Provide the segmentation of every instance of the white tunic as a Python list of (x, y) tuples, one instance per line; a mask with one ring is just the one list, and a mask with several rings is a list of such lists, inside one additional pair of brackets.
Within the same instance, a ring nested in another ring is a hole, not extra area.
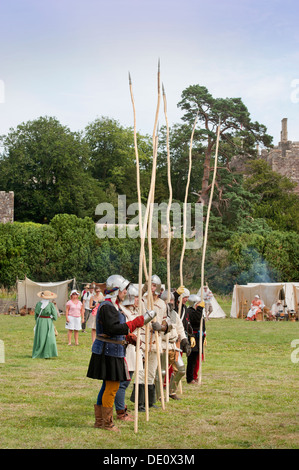
[[(135, 371), (136, 367), (136, 349), (135, 345), (129, 344), (126, 348), (126, 361), (128, 366), (128, 370), (131, 371)], [(133, 306), (125, 306), (121, 305), (120, 307), (122, 311), (125, 315), (127, 319), (127, 321), (131, 321), (135, 319), (139, 314), (139, 309)], [(138, 371), (143, 370), (142, 354), (142, 350), (140, 348), (139, 355), (139, 360)], [(137, 336), (137, 330), (133, 333)]]
[[(176, 343), (177, 341), (181, 341), (186, 338), (186, 336), (182, 321), (179, 316), (177, 312), (175, 312), (176, 314), (176, 323), (172, 325), (172, 329), (169, 333), (169, 344), (168, 346), (169, 350), (175, 350), (176, 348)], [(162, 346), (163, 350), (166, 350), (166, 336), (162, 336)]]
[[(166, 305), (165, 302), (158, 297), (153, 300), (153, 309), (157, 314), (153, 321), (162, 324), (162, 321), (167, 319)], [(155, 331), (150, 329), (149, 340), (149, 351), (156, 351), (156, 344)], [(141, 346), (142, 349), (145, 350), (145, 327), (142, 327), (140, 332)], [(160, 352), (162, 344), (161, 337), (164, 336), (164, 332), (158, 332), (159, 342), (159, 346)], [(145, 309), (147, 309), (147, 294), (145, 294), (142, 300), (144, 305)]]

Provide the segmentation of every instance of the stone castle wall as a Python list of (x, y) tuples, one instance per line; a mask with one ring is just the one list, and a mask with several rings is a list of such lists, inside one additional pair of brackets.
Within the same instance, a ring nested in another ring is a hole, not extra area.
[(279, 146), (273, 148), (268, 151), (262, 150), (261, 154), (261, 158), (267, 161), (271, 165), (272, 170), (280, 174), (289, 178), (293, 182), (297, 184), (296, 188), (293, 190), (299, 195), (299, 142), (291, 142), (289, 141), (285, 143), (281, 142), (277, 145)]
[[(281, 140), (278, 145), (269, 150), (262, 150), (259, 158), (260, 158), (266, 161), (270, 164), (272, 170), (288, 178), (297, 185), (294, 189), (295, 193), (299, 194), (299, 142), (297, 141), (293, 142), (288, 140), (287, 123), (287, 118), (283, 118), (282, 121)], [(246, 156), (236, 156), (232, 158), (230, 166), (234, 171), (246, 174), (246, 169), (247, 157)]]
[(14, 222), (14, 192), (12, 191), (7, 192), (3, 191), (0, 191), (0, 223)]

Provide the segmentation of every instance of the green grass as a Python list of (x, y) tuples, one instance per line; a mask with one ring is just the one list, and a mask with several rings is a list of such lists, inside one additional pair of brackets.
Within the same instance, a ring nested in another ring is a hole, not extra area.
[[(206, 360), (203, 364), (202, 386), (187, 385), (184, 378), (182, 401), (166, 403), (166, 410), (157, 409), (150, 412), (150, 420), (146, 423), (144, 413), (140, 413), (138, 434), (134, 434), (134, 423), (116, 423), (121, 430), (116, 439), (115, 433), (93, 428), (94, 419), (93, 408), (101, 382), (86, 378), (86, 373), (90, 356), (91, 342), (90, 329), (87, 334), (80, 333), (80, 347), (68, 347), (64, 316), (55, 323), (59, 333), (57, 338), (58, 358), (47, 360), (31, 358), (34, 320), (32, 316), (15, 316), (0, 315), (0, 338), (5, 343), (5, 363), (0, 363), (0, 427), (1, 431), (0, 448), (5, 449), (89, 449), (94, 448), (115, 449), (297, 449), (299, 445), (298, 420), (298, 363), (291, 363), (291, 341), (299, 338), (298, 323), (284, 322), (249, 322), (233, 319), (211, 320), (207, 322), (207, 339)], [(127, 398), (128, 406), (133, 412), (133, 406)], [(131, 385), (127, 391), (127, 397), (131, 394)]]

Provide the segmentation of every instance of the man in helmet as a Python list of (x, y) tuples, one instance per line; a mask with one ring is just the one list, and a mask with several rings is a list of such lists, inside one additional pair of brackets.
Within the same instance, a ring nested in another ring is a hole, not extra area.
[[(180, 319), (181, 319), (185, 330), (186, 335), (187, 339), (189, 335), (192, 334), (192, 330), (190, 326), (190, 324), (186, 315), (187, 309), (186, 303), (187, 303), (190, 295), (190, 291), (185, 287), (184, 286), (180, 286), (173, 294), (174, 294), (174, 300), (175, 298), (174, 306), (175, 310), (179, 313)], [(180, 306), (181, 304), (181, 308), (180, 310)]]
[[(125, 404), (125, 396), (126, 390), (129, 385), (136, 368), (136, 342), (137, 338), (134, 333), (128, 333), (127, 338), (129, 343), (126, 348), (126, 360), (130, 376), (130, 380), (122, 381), (116, 394), (115, 401), (115, 407), (117, 415), (117, 419), (125, 421), (133, 421), (132, 417), (127, 410), (127, 406)], [(133, 321), (139, 314), (139, 290), (132, 284), (130, 284), (127, 290), (127, 294), (121, 304), (121, 309), (126, 317), (127, 321)], [(139, 353), (139, 370), (143, 370), (142, 356), (142, 352), (140, 348)]]
[[(181, 400), (177, 397), (176, 392), (179, 382), (185, 374), (185, 366), (180, 351), (184, 352), (188, 355), (192, 352), (186, 336), (183, 324), (178, 314), (174, 309), (174, 296), (171, 292), (169, 296), (171, 300), (167, 304), (168, 295), (168, 291), (164, 291), (160, 298), (165, 301), (167, 309), (167, 321), (171, 326), (168, 330), (169, 335), (168, 342), (169, 358), (168, 362), (170, 367), (172, 367), (172, 372), (169, 385), (169, 397), (175, 400)], [(161, 360), (163, 375), (167, 375), (166, 366), (166, 343), (167, 339), (164, 335), (162, 338), (162, 360)], [(159, 392), (157, 395), (158, 397), (161, 392), (158, 387), (159, 383), (157, 380), (157, 389)]]
[(156, 313), (152, 312), (146, 312), (144, 316), (140, 315), (133, 320), (128, 321), (120, 308), (120, 304), (125, 298), (130, 282), (119, 275), (112, 275), (106, 280), (105, 299), (99, 306), (96, 317), (96, 338), (92, 346), (92, 353), (87, 374), (88, 377), (95, 379), (103, 380), (102, 387), (98, 395), (97, 403), (94, 407), (95, 411), (95, 427), (116, 431), (118, 430), (113, 423), (113, 404), (121, 381), (125, 381), (130, 379), (125, 359), (125, 354), (126, 336), (134, 331), (137, 327), (141, 327), (153, 319)]
[[(199, 366), (199, 362), (200, 340), (200, 333), (201, 319), (203, 314), (204, 302), (202, 302), (199, 296), (195, 294), (189, 295), (189, 306), (187, 310), (186, 315), (191, 325), (193, 332), (192, 336), (195, 338), (195, 342), (193, 341), (191, 352), (187, 359), (187, 366), (186, 379), (187, 383), (194, 383), (197, 381), (194, 378), (196, 370), (195, 369)], [(205, 321), (203, 318), (202, 331), (202, 346), (203, 344), (206, 336)]]
[[(161, 281), (158, 275), (153, 275), (151, 278), (151, 289), (153, 300), (153, 309), (157, 314), (155, 321), (151, 325), (149, 337), (148, 369), (148, 385), (149, 407), (155, 407), (156, 396), (155, 387), (155, 379), (158, 362), (157, 357), (157, 348), (155, 335), (155, 331), (158, 331), (159, 351), (161, 351), (161, 336), (167, 332), (166, 316), (166, 306), (164, 301), (159, 298), (161, 291)], [(145, 389), (144, 391), (145, 378), (144, 369), (139, 372), (139, 387), (138, 394), (139, 400), (138, 407), (139, 411), (145, 411)], [(145, 352), (145, 328), (141, 328), (140, 333), (140, 346)], [(143, 290), (144, 295), (143, 297), (143, 301), (145, 308), (148, 308), (148, 304), (147, 283), (145, 283)], [(135, 398), (135, 390), (134, 388), (131, 397), (131, 401), (134, 402)]]

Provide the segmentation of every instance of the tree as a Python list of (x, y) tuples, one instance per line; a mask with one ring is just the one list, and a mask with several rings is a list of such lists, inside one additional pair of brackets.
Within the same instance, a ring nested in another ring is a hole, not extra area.
[(81, 217), (87, 215), (92, 216), (97, 204), (102, 195), (100, 187), (89, 171), (89, 162), (90, 154), (88, 146), (83, 140), (79, 133), (73, 133), (68, 128), (63, 126), (54, 117), (41, 117), (35, 120), (18, 125), (16, 129), (11, 129), (7, 136), (2, 136), (1, 139), (4, 150), (0, 160), (0, 187), (4, 190), (13, 190), (15, 194), (15, 220), (24, 221), (47, 222), (58, 213), (72, 213)]
[[(105, 191), (112, 185), (115, 189), (115, 194), (126, 194), (128, 203), (136, 202), (136, 168), (134, 142), (134, 136), (132, 128), (125, 128), (119, 124), (116, 120), (105, 117), (101, 117), (89, 124), (85, 129), (84, 137), (91, 151), (91, 170), (93, 177), (97, 179)], [(149, 137), (145, 137), (138, 134), (138, 147), (141, 170), (142, 188), (143, 194), (147, 196), (147, 189), (149, 186), (150, 163), (152, 154), (152, 145), (150, 142)]]
[(242, 144), (239, 150), (253, 156), (256, 151), (255, 145), (258, 143), (268, 147), (272, 141), (272, 137), (266, 134), (266, 127), (256, 122), (252, 122), (248, 110), (240, 98), (214, 98), (208, 91), (206, 87), (198, 85), (191, 85), (182, 92), (182, 98), (178, 105), (185, 113), (182, 118), (183, 121), (188, 122), (191, 127), (198, 112), (198, 124), (202, 126), (195, 134), (194, 138), (205, 144), (202, 183), (198, 191), (199, 202), (200, 201), (207, 205), (209, 199), (210, 183), (210, 176), (213, 154), (215, 150), (217, 125), (220, 124), (220, 132), (221, 144), (219, 148), (219, 165), (223, 164), (227, 166), (231, 158), (236, 152), (236, 140), (241, 139)]

